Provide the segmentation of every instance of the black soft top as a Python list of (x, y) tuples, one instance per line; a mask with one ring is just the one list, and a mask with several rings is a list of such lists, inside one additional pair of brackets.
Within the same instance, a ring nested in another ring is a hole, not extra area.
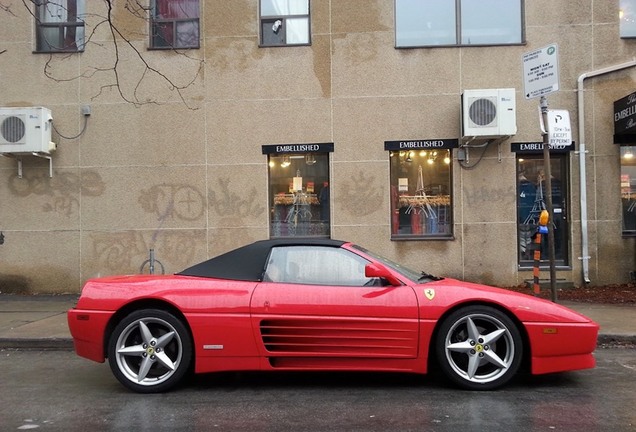
[(195, 265), (177, 273), (178, 275), (225, 279), (247, 281), (261, 281), (271, 248), (279, 246), (316, 246), (339, 247), (343, 245), (344, 241), (325, 239), (309, 239), (296, 238), (292, 239), (275, 239), (258, 241), (228, 252)]

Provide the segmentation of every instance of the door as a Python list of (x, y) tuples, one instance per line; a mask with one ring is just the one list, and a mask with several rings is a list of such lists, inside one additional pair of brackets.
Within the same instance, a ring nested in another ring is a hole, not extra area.
[(368, 261), (352, 252), (340, 248), (317, 246), (285, 246), (273, 248), (268, 264), (264, 282), (257, 286), (251, 301), (253, 327), (263, 355), (270, 358), (340, 358), (416, 358), (418, 345), (418, 310), (416, 297), (412, 288), (407, 286), (385, 286), (378, 280), (364, 277), (364, 268)]

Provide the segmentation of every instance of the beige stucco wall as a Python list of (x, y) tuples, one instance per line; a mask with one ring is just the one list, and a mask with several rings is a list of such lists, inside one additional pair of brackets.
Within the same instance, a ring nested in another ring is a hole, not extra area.
[[(0, 292), (77, 293), (87, 277), (138, 272), (152, 247), (168, 273), (178, 271), (191, 264), (249, 242), (268, 237), (267, 160), (260, 150), (263, 144), (335, 142), (335, 151), (331, 155), (332, 238), (352, 240), (411, 266), (434, 273), (505, 286), (516, 285), (533, 276), (530, 270), (519, 270), (516, 262), (515, 157), (509, 142), (539, 141), (537, 101), (523, 98), (522, 54), (555, 42), (559, 44), (560, 91), (549, 96), (550, 108), (569, 109), (578, 144), (577, 79), (584, 72), (629, 61), (636, 52), (636, 40), (621, 40), (618, 35), (618, 1), (570, 0), (567, 7), (551, 0), (525, 1), (526, 45), (520, 46), (410, 49), (395, 50), (392, 0), (312, 0), (311, 5), (312, 45), (303, 47), (265, 48), (258, 47), (258, 0), (207, 0), (202, 3), (201, 48), (179, 55), (170, 51), (147, 51), (147, 24), (116, 3), (112, 19), (130, 43), (114, 36), (101, 24), (82, 54), (34, 54), (33, 18), (17, 0), (6, 0), (12, 13), (0, 13), (0, 106), (44, 106), (52, 109), (58, 149), (54, 156), (54, 176), (49, 179), (47, 161), (25, 157), (23, 179), (18, 178), (15, 159), (0, 158), (0, 228), (6, 239), (0, 247)], [(454, 240), (391, 242), (389, 220), (389, 163), (384, 140), (459, 138), (460, 93), (465, 89), (506, 87), (517, 88), (517, 135), (499, 145), (490, 145), (476, 169), (462, 170), (453, 151)], [(634, 240), (621, 238), (619, 147), (612, 143), (613, 102), (636, 89), (636, 67), (586, 81), (585, 104), (586, 155), (591, 281), (597, 284), (626, 281), (635, 266)], [(559, 269), (557, 277), (581, 284), (580, 179), (579, 154), (570, 153), (571, 268)], [(103, 2), (87, 2), (90, 14), (89, 30), (99, 22)], [(82, 105), (90, 105), (91, 112), (84, 134), (69, 140), (83, 128)], [(145, 70), (138, 54), (165, 76)], [(112, 66), (118, 52), (117, 83)]]

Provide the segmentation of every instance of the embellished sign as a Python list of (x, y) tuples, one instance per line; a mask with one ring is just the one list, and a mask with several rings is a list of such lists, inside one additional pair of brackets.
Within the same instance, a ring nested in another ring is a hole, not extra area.
[(263, 145), (262, 148), (262, 154), (270, 154), (311, 153), (317, 153), (334, 152), (334, 143), (310, 143), (308, 144), (285, 144)]
[(411, 140), (389, 141), (384, 141), (384, 149), (390, 151), (429, 149), (447, 149), (456, 148), (460, 145), (458, 139), (430, 139), (428, 140)]
[(632, 144), (636, 145), (636, 91), (614, 102), (614, 143), (619, 144)]
[[(544, 146), (542, 142), (520, 142), (518, 143), (511, 143), (511, 151), (515, 153), (542, 153)], [(569, 144), (555, 144), (549, 145), (550, 153), (566, 153), (574, 150), (575, 144), (574, 140)]]

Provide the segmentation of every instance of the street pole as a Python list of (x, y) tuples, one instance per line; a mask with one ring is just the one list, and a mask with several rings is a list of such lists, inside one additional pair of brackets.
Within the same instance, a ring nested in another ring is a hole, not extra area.
[(548, 249), (549, 267), (550, 281), (551, 301), (557, 302), (556, 281), (555, 258), (554, 225), (553, 224), (554, 219), (552, 195), (552, 185), (551, 172), (550, 151), (548, 129), (548, 104), (546, 96), (541, 96), (540, 103), (541, 114), (544, 127), (543, 134), (543, 153), (544, 159), (545, 193), (547, 209), (549, 215), (548, 224)]

